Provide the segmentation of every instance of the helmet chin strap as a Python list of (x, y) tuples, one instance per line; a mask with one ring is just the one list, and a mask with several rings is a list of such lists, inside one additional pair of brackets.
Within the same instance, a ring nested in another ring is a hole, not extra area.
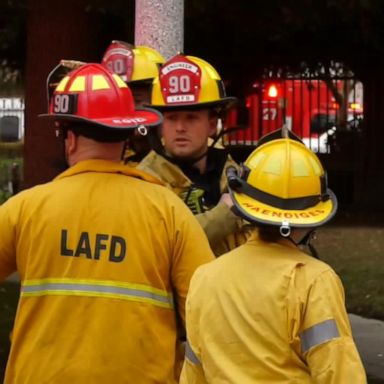
[(317, 251), (313, 244), (311, 242), (315, 237), (315, 233), (316, 229), (314, 228), (308, 231), (302, 238), (297, 241), (296, 241), (291, 237), (293, 236), (286, 236), (290, 241), (298, 247), (306, 247), (309, 249), (310, 253), (314, 258), (319, 259), (319, 256)]
[(59, 149), (60, 154), (56, 160), (55, 158), (54, 164), (55, 168), (58, 173), (60, 173), (64, 171), (69, 168), (67, 157), (67, 155), (65, 145), (65, 138), (66, 132), (62, 131), (60, 134), (58, 129), (56, 132), (56, 136), (59, 142), (60, 150)]

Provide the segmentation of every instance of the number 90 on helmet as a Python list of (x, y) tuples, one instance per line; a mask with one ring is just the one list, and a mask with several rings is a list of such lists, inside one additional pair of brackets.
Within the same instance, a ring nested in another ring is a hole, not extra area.
[(151, 84), (154, 78), (158, 75), (159, 69), (165, 60), (160, 53), (151, 47), (143, 46), (135, 46), (122, 41), (113, 40), (106, 50), (102, 59), (102, 63), (110, 72), (118, 74), (126, 83), (143, 82)]
[(228, 108), (234, 105), (236, 98), (226, 96), (225, 87), (223, 82), (220, 76), (213, 66), (204, 60), (197, 57), (178, 54), (165, 63), (161, 68), (158, 76), (154, 79), (152, 88), (151, 107), (161, 110), (178, 109), (198, 109), (215, 107)]

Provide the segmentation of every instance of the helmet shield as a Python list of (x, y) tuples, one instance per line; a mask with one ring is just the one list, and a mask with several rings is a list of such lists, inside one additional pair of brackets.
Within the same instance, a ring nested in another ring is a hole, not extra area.
[(192, 56), (185, 56), (180, 54), (175, 56), (168, 61), (161, 67), (159, 75), (153, 82), (151, 104), (154, 108), (167, 110), (172, 109), (197, 109), (215, 107), (228, 107), (234, 104), (236, 98), (230, 97), (226, 97), (224, 85), (218, 73), (210, 64), (203, 60)]
[(68, 73), (77, 68), (85, 64), (84, 62), (72, 60), (66, 60), (62, 59), (59, 63), (49, 74), (47, 78), (47, 95), (48, 107), (53, 95), (55, 89), (59, 83)]
[(166, 61), (155, 49), (145, 46), (136, 46), (120, 41), (113, 40), (105, 52), (101, 63), (112, 73), (117, 73), (126, 83), (143, 82), (150, 85), (152, 81), (158, 74), (160, 66)]
[(112, 41), (105, 52), (102, 60), (102, 64), (112, 73), (114, 73), (118, 75), (126, 82), (130, 81), (132, 77), (134, 62), (133, 46), (127, 43), (119, 41)]

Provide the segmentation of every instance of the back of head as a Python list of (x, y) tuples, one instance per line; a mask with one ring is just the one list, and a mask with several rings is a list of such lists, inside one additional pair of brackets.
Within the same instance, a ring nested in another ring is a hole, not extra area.
[(149, 108), (136, 109), (130, 89), (127, 85), (118, 75), (110, 73), (106, 68), (99, 64), (90, 63), (79, 66), (65, 75), (57, 85), (50, 100), (49, 113), (41, 116), (51, 119), (64, 128), (69, 128), (77, 133), (92, 139), (105, 142), (124, 141), (130, 131), (140, 126), (156, 126), (162, 122), (161, 114), (154, 110)]
[(193, 56), (187, 56), (178, 54), (163, 64), (159, 72), (159, 76), (154, 79), (152, 91), (151, 104), (152, 107), (160, 110), (171, 110), (202, 109), (206, 108), (211, 109), (224, 109), (233, 105), (236, 100), (234, 97), (227, 97), (223, 81), (214, 67), (204, 60)]
[(289, 236), (292, 228), (313, 228), (325, 224), (333, 217), (337, 209), (337, 199), (331, 190), (327, 186), (327, 180), (325, 171), (316, 155), (302, 143), (300, 139), (285, 128), (283, 128), (261, 138), (259, 144), (244, 163), (240, 173), (231, 168), (228, 174), (228, 182), (231, 195), (239, 215), (251, 222), (279, 228), (281, 236)]

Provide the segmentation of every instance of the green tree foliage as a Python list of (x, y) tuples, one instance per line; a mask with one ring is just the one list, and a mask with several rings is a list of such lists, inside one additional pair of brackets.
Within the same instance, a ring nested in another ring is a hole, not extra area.
[[(202, 56), (213, 62), (224, 59), (228, 70), (239, 67), (243, 70), (248, 70), (252, 63), (292, 63), (300, 56), (315, 61), (326, 56), (335, 60), (352, 62), (356, 68), (364, 66), (365, 62), (384, 55), (382, 40), (384, 33), (384, 2), (380, 0), (272, 0), (265, 1), (234, 0), (187, 0), (185, 4), (185, 52)], [(25, 17), (29, 3), (25, 0), (0, 0), (0, 59), (7, 58), (9, 64), (13, 62), (21, 69), (25, 60)], [(84, 0), (84, 7), (89, 12), (107, 15), (116, 22), (116, 18), (121, 17), (133, 21), (135, 0), (126, 1)], [(125, 38), (121, 35), (116, 38)]]
[(350, 62), (357, 69), (365, 65), (368, 60), (382, 56), (384, 48), (382, 41), (384, 30), (384, 2), (379, 0), (277, 0), (261, 1), (236, 0), (191, 0), (186, 3), (186, 49), (196, 51), (204, 57), (226, 59), (228, 72), (233, 68), (240, 68), (246, 72), (253, 63), (263, 63), (290, 64), (305, 57), (309, 61), (315, 62), (320, 58), (328, 57), (335, 60)]
[(0, 87), (2, 96), (11, 96), (19, 93), (23, 83), (22, 74), (22, 69), (24, 64), (26, 44), (25, 37), (25, 6), (24, 1), (11, 0), (6, 2), (4, 1), (0, 2)]

